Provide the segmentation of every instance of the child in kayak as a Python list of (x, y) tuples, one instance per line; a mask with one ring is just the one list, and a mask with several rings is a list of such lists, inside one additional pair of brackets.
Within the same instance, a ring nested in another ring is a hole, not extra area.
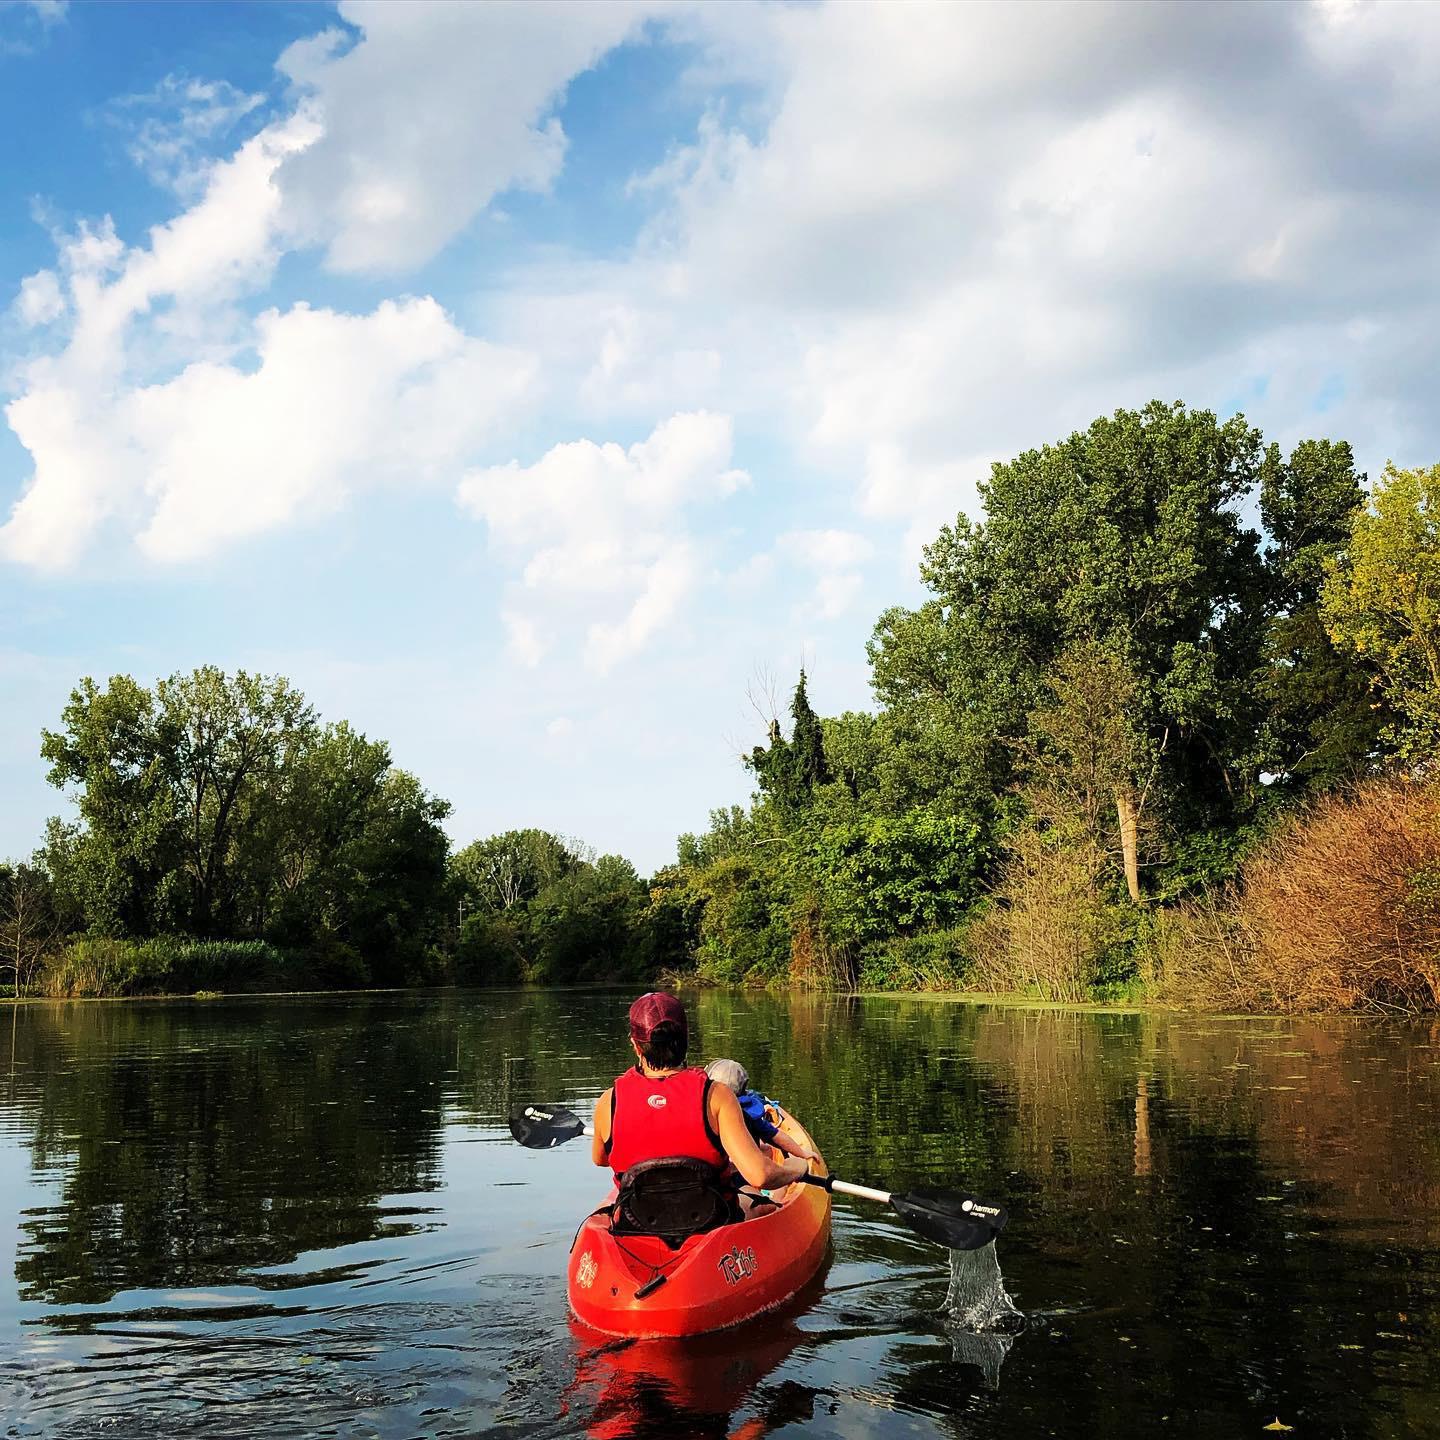
[(784, 1154), (807, 1161), (821, 1159), (817, 1152), (800, 1145), (770, 1120), (766, 1114), (767, 1108), (779, 1111), (780, 1107), (750, 1087), (748, 1073), (743, 1065), (733, 1059), (715, 1059), (707, 1067), (705, 1073), (711, 1080), (724, 1085), (735, 1093), (747, 1127), (758, 1144), (773, 1146)]

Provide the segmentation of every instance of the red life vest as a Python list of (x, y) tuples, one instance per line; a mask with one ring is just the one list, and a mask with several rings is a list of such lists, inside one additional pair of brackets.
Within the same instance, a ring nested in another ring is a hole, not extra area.
[(634, 1067), (616, 1079), (612, 1094), (611, 1131), (607, 1156), (617, 1179), (629, 1166), (646, 1160), (684, 1157), (700, 1160), (722, 1170), (729, 1161), (710, 1125), (707, 1110), (709, 1080), (702, 1069), (690, 1068), (662, 1078), (650, 1078)]

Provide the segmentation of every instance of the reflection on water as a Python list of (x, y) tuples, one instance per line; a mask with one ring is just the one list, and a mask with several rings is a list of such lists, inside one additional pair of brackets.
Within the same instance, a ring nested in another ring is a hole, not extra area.
[(513, 1100), (591, 1101), (623, 1062), (626, 994), (571, 992), (19, 1006), (0, 1030), (0, 1431), (7, 1435), (235, 1436), (610, 1435), (1004, 1436), (1175, 1433), (1218, 1437), (1257, 1433), (1276, 1416), (1304, 1437), (1440, 1434), (1440, 1134), (1436, 1130), (1438, 1031), (1423, 1025), (1032, 1012), (925, 1001), (702, 994), (694, 1018), (703, 1054), (732, 1054), (814, 1130), (839, 1174), (892, 1188), (955, 1184), (1003, 1199), (1013, 1216), (999, 1246), (971, 1253), (972, 1274), (874, 1207), (836, 1202), (834, 1260), (813, 1291), (788, 1313), (692, 1345), (611, 1344), (571, 1327), (563, 1303), (564, 1256), (576, 1226), (604, 1188), (581, 1144), (536, 1154), (512, 1145), (503, 1118)]

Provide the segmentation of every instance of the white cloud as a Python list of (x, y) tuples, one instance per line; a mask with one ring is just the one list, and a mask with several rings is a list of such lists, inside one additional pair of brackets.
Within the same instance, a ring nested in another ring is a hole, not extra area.
[(287, 163), (281, 178), (288, 220), (305, 240), (324, 245), (329, 265), (339, 271), (399, 270), (417, 266), (432, 257), (501, 193), (509, 189), (545, 190), (563, 163), (566, 138), (550, 111), (570, 80), (633, 32), (654, 5), (638, 3), (577, 3), (395, 4), (380, 0), (341, 0), (340, 15), (363, 34), (353, 43), (339, 30), (299, 42), (286, 51), (279, 66), (314, 106), (325, 128), (322, 140)]
[(532, 669), (539, 665), (550, 647), (550, 642), (534, 619), (525, 614), (510, 608), (504, 608), (501, 613), (502, 624), (504, 628), (510, 654), (521, 665)]
[(104, 110), (107, 120), (129, 133), (127, 151), (134, 162), (155, 184), (189, 194), (203, 186), (212, 162), (211, 147), (263, 104), (264, 96), (245, 92), (223, 80), (208, 80), (183, 74), (169, 74), (149, 92), (119, 97)]
[(144, 555), (162, 562), (187, 561), (213, 553), (226, 543), (338, 508), (355, 488), (383, 483), (426, 484), (444, 476), (485, 438), (530, 382), (527, 361), (463, 335), (433, 299), (382, 303), (372, 314), (357, 316), (300, 306), (259, 316), (253, 336), (258, 362), (252, 370), (209, 361), (195, 363), (168, 382), (122, 390), (105, 400), (69, 388), (34, 389), (8, 408), (11, 426), (36, 459), (36, 477), (0, 534), (0, 544), (14, 557), (53, 567), (71, 563), (106, 517), (125, 520)]
[(68, 310), (72, 320), (63, 348), (25, 366), (21, 391), (5, 410), (12, 429), (34, 458), (34, 474), (0, 532), (0, 554), (49, 570), (73, 565), (108, 521), (120, 524), (152, 559), (175, 562), (211, 553), (225, 542), (338, 506), (353, 489), (400, 476), (423, 483), (473, 460), (479, 441), (534, 380), (531, 359), (467, 337), (432, 299), (385, 302), (361, 316), (300, 305), (248, 319), (233, 309), (238, 298), (267, 280), (278, 257), (276, 166), (316, 137), (315, 122), (304, 113), (268, 129), (212, 170), (203, 198), (136, 248), (125, 248), (110, 223), (81, 227), (61, 244), (59, 278), (29, 280), (20, 297), (21, 312), (36, 322)]
[(0, 4), (0, 55), (25, 56), (32, 55), (42, 47), (52, 31), (66, 20), (69, 8), (68, 0), (24, 0), (17, 4)]
[(57, 275), (47, 268), (26, 277), (21, 283), (14, 308), (23, 325), (31, 328), (48, 324), (59, 318), (67, 308)]
[(675, 415), (658, 426), (647, 439), (627, 447), (585, 439), (555, 446), (528, 468), (515, 463), (473, 471), (463, 479), (456, 494), (461, 507), (487, 525), (493, 549), (509, 560), (517, 575), (506, 614), (512, 648), (521, 662), (535, 664), (543, 650), (543, 631), (584, 628), (585, 663), (601, 673), (637, 653), (674, 620), (701, 580), (702, 568), (698, 547), (684, 524), (685, 513), (693, 504), (726, 498), (749, 481), (746, 473), (731, 466), (732, 426), (728, 416), (699, 412)]
[[(772, 421), (802, 447), (805, 459), (851, 484), (859, 513), (903, 529), (907, 553), (975, 499), (990, 463), (1114, 409), (1160, 395), (1229, 410), (1242, 403), (1282, 442), (1319, 428), (1353, 438), (1368, 460), (1440, 448), (1431, 384), (1440, 329), (1440, 197), (1433, 136), (1440, 132), (1440, 8), (1387, 5), (1215, 7), (932, 5), (781, 6), (765, 16), (767, 114), (739, 123), (715, 106), (693, 137), (630, 187), (638, 203), (660, 206), (641, 247), (626, 266), (577, 265), (568, 279), (548, 261), (509, 298), (516, 333), (558, 332), (561, 312), (575, 321), (549, 355), (576, 369), (587, 410), (702, 404)], [(1343, 395), (1319, 420), (1312, 400), (1338, 377)], [(703, 32), (714, 7), (686, 15)], [(703, 371), (681, 359), (705, 354)]]
[(780, 536), (779, 548), (810, 568), (823, 571), (833, 571), (851, 569), (866, 562), (874, 552), (870, 541), (858, 533), (836, 529), (792, 531)]

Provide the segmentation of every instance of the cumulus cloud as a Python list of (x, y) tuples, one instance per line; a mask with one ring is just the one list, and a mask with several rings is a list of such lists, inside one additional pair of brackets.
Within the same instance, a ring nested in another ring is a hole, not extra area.
[[(395, 300), (358, 316), (301, 304), (249, 315), (245, 303), (265, 290), (282, 255), (298, 246), (321, 245), (335, 269), (387, 269), (423, 262), (505, 189), (548, 186), (563, 158), (565, 138), (551, 112), (568, 81), (636, 29), (652, 7), (646, 3), (603, 6), (393, 6), (346, 0), (339, 13), (348, 26), (293, 45), (279, 62), (295, 89), (295, 109), (216, 162), (208, 152), (262, 100), (227, 83), (172, 74), (148, 95), (123, 97), (107, 113), (131, 129), (133, 156), (152, 177), (193, 198), (187, 208), (132, 247), (105, 217), (56, 236), (57, 263), (23, 280), (10, 309), (18, 322), (44, 339), (15, 372), (18, 384), (5, 413), (35, 467), (0, 534), (0, 556), (51, 570), (73, 564), (107, 525), (117, 525), (155, 560), (178, 560), (339, 503), (354, 489), (391, 473), (401, 453), (417, 479), (474, 463), (482, 434), (536, 379), (533, 356), (466, 336), (434, 301)], [(613, 637), (597, 629), (596, 646), (618, 652), (642, 642), (676, 594), (683, 565), (656, 555), (633, 610)], [(516, 650), (537, 656), (547, 643), (538, 630), (516, 635)]]
[(526, 361), (464, 335), (432, 299), (383, 303), (367, 316), (300, 307), (264, 313), (255, 324), (253, 369), (205, 360), (187, 367), (171, 381), (119, 390), (105, 399), (64, 387), (33, 389), (9, 407), (10, 424), (36, 460), (36, 477), (0, 533), (0, 544), (10, 556), (50, 568), (72, 563), (106, 518), (122, 518), (144, 554), (164, 563), (197, 559), (231, 542), (301, 517), (333, 511), (358, 487), (386, 482), (426, 483), (473, 450), (529, 381)]
[(65, 312), (65, 302), (58, 278), (52, 270), (42, 270), (26, 277), (22, 282), (13, 308), (22, 324), (28, 328), (46, 325), (59, 318)]
[[(1440, 17), (1434, 7), (1328, 3), (1229, 11), (1212, 7), (859, 5), (784, 6), (767, 17), (769, 113), (741, 124), (712, 108), (693, 137), (631, 188), (658, 211), (626, 272), (579, 272), (567, 302), (591, 345), (586, 394), (618, 406), (642, 394), (684, 406), (690, 392), (734, 413), (770, 413), (811, 460), (847, 483), (859, 512), (902, 528), (908, 548), (974, 499), (989, 463), (1121, 405), (1177, 396), (1227, 409), (1244, 403), (1282, 441), (1321, 427), (1352, 436), (1369, 460), (1440, 447), (1431, 391), (1440, 315)], [(681, 354), (717, 357), (703, 377), (683, 372)]]
[(509, 189), (544, 190), (556, 178), (567, 140), (551, 109), (570, 80), (633, 32), (655, 5), (641, 3), (515, 3), (399, 5), (383, 0), (341, 0), (340, 16), (361, 32), (358, 41), (339, 29), (293, 44), (279, 66), (314, 108), (325, 130), (319, 142), (288, 162), (281, 177), (288, 218), (300, 236), (325, 246), (328, 263), (339, 271), (386, 271), (412, 268), (429, 259), (476, 217), (495, 196)]
[(513, 652), (522, 663), (536, 664), (547, 648), (545, 636), (584, 627), (584, 661), (600, 673), (644, 649), (672, 620), (703, 579), (701, 549), (684, 523), (691, 506), (727, 497), (749, 482), (746, 472), (732, 467), (733, 427), (729, 416), (697, 412), (675, 415), (657, 426), (649, 437), (628, 447), (584, 439), (555, 446), (528, 468), (515, 463), (473, 471), (462, 480), (456, 496), (463, 509), (487, 525), (492, 546), (517, 572), (505, 618)]
[[(32, 450), (36, 472), (0, 537), (0, 549), (34, 565), (72, 562), (105, 522), (117, 522), (159, 559), (194, 553), (332, 504), (390, 467), (381, 438), (374, 465), (346, 446), (351, 433), (331, 401), (349, 356), (373, 357), (375, 412), (417, 443), (434, 436), (427, 473), (477, 465), (477, 433), (443, 424), (447, 377), (511, 399), (530, 384), (537, 358), (569, 433), (636, 433), (661, 415), (739, 414), (796, 446), (799, 462), (832, 481), (832, 510), (816, 522), (902, 535), (910, 552), (958, 509), (972, 509), (988, 463), (1118, 405), (1178, 394), (1223, 409), (1244, 403), (1280, 439), (1322, 427), (1352, 437), (1368, 460), (1440, 447), (1431, 394), (1440, 331), (1440, 14), (1433, 6), (1210, 7), (779, 5), (737, 13), (721, 6), (401, 6), (343, 0), (340, 27), (290, 48), (280, 64), (293, 87), (295, 112), (206, 169), (194, 204), (138, 246), (104, 221), (63, 236), (55, 263), (22, 282), (12, 315), (48, 347), (23, 368), (8, 414)], [(690, 136), (628, 188), (635, 214), (650, 217), (633, 254), (568, 258), (555, 252), (496, 277), (484, 303), (504, 354), (469, 336), (433, 304), (398, 300), (362, 315), (296, 305), (253, 317), (244, 304), (268, 283), (286, 249), (313, 243), (341, 271), (391, 270), (426, 262), (502, 194), (546, 187), (565, 155), (555, 109), (570, 80), (617, 45), (665, 34), (694, 46), (691, 83), (729, 82)], [(522, 558), (506, 619), (515, 655), (537, 661), (568, 632), (546, 597), (571, 591), (609, 598), (588, 621), (587, 658), (601, 668), (650, 643), (694, 592), (708, 561), (662, 478), (685, 470), (600, 443), (557, 447), (512, 478), (511, 495), (490, 469), (467, 478), (462, 502), (487, 521), (499, 553)], [(312, 395), (337, 452), (273, 469), (274, 491), (261, 486), (245, 514), (191, 418), (213, 413), (217, 427), (287, 423), (281, 391)], [(158, 93), (202, 151), (254, 98), (206, 81), (168, 80)], [(813, 577), (821, 612), (839, 614), (857, 591), (863, 562), (825, 567), (791, 547), (775, 557)], [(573, 487), (575, 526), (559, 521), (558, 501), (526, 509), (517, 496), (586, 474)], [(596, 493), (618, 508), (613, 522), (575, 496)], [(180, 477), (203, 455), (214, 485)], [(734, 82), (761, 92), (755, 105), (734, 102)]]
[(61, 243), (57, 269), (29, 277), (16, 300), (20, 315), (33, 324), (68, 320), (63, 346), (26, 364), (20, 392), (6, 408), (7, 420), (34, 461), (34, 473), (0, 532), (0, 555), (47, 570), (70, 566), (112, 521), (152, 559), (168, 562), (198, 558), (233, 540), (336, 507), (356, 488), (401, 477), (419, 483), (460, 472), (500, 416), (524, 393), (535, 376), (532, 358), (468, 337), (432, 298), (383, 302), (364, 316), (301, 304), (247, 318), (235, 302), (267, 282), (281, 251), (276, 168), (319, 134), (312, 116), (305, 112), (267, 129), (211, 171), (202, 198), (173, 221), (152, 230), (147, 246), (126, 247), (110, 222), (81, 226)]

